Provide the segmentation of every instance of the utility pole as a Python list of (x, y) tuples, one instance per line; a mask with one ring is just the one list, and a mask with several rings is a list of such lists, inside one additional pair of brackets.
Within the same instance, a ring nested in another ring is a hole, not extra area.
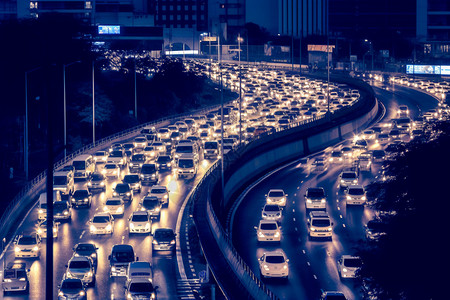
[(238, 55), (239, 61), (239, 145), (241, 144), (242, 138), (242, 117), (241, 119), (242, 113), (242, 109), (241, 90), (241, 41), (240, 32), (238, 35), (238, 41), (239, 51)]
[(93, 120), (92, 124), (93, 128), (93, 143), (95, 146), (95, 82), (94, 80), (95, 76), (94, 69), (95, 60), (93, 60), (92, 63), (92, 102), (93, 112), (92, 116)]

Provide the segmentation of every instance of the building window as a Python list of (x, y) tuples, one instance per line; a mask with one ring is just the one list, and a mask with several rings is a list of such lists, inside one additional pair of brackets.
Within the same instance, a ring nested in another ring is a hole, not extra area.
[(431, 52), (431, 44), (424, 44), (424, 54), (430, 54)]
[(180, 11), (181, 11), (181, 5), (177, 5), (177, 10)]
[(184, 8), (185, 11), (188, 11), (189, 9), (188, 5), (185, 5)]
[(162, 15), (162, 20), (165, 21), (167, 16), (166, 15)]
[(193, 5), (192, 8), (193, 11), (196, 11), (197, 10), (197, 6), (195, 5)]
[(170, 11), (173, 11), (173, 7), (174, 9), (173, 5), (170, 5)]
[(192, 15), (192, 20), (195, 20), (193, 21), (197, 20), (197, 15), (193, 14), (195, 15)]
[(187, 20), (185, 21), (189, 20), (189, 16), (187, 15), (186, 14), (184, 19)]
[(177, 15), (177, 20), (180, 21), (181, 19), (181, 15)]
[(30, 3), (30, 9), (38, 9), (38, 2), (32, 1)]
[(204, 11), (202, 10), (204, 10), (204, 5), (200, 5), (200, 10)]
[(162, 5), (162, 11), (166, 11), (166, 5)]
[(202, 14), (200, 17), (201, 20), (204, 20), (205, 19), (205, 15)]
[(174, 16), (172, 15), (170, 15), (170, 20), (173, 21), (174, 20)]
[(92, 5), (91, 1), (86, 1), (85, 4), (85, 9), (92, 9)]

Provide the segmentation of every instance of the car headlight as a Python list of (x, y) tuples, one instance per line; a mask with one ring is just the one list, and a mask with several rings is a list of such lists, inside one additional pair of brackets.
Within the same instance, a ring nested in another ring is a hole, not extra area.
[(37, 231), (38, 234), (42, 234), (42, 229), (40, 228), (38, 228)]
[(32, 251), (36, 252), (39, 251), (39, 247), (38, 246), (34, 246), (32, 249)]
[(288, 269), (288, 265), (286, 263), (283, 267), (284, 270), (287, 270)]
[(339, 181), (342, 183), (346, 182), (342, 179)]
[(167, 166), (170, 167), (171, 165), (171, 163), (167, 163)]
[(85, 292), (84, 291), (80, 291), (79, 294), (81, 296), (85, 296)]
[(106, 206), (104, 206), (103, 209), (103, 211), (108, 211), (110, 209)]
[(161, 211), (160, 210), (160, 208), (158, 207), (154, 210), (157, 212)]
[(130, 196), (131, 194), (132, 193), (128, 192), (127, 191), (126, 196)]
[(347, 268), (342, 268), (344, 269), (341, 271), (346, 272), (348, 271)]
[(356, 178), (354, 181), (353, 179), (353, 183), (357, 183), (357, 182)]
[(39, 214), (43, 214), (45, 212), (41, 209), (39, 209), (38, 212)]
[(15, 252), (19, 252), (22, 250), (20, 248), (16, 246), (14, 249)]
[(130, 163), (130, 167), (133, 167), (135, 165), (132, 163)]
[(111, 223), (110, 225), (109, 223), (106, 227), (106, 231), (111, 231), (112, 229)]
[(58, 296), (62, 296), (60, 297), (64, 296), (64, 293), (62, 291), (59, 291)]
[(118, 207), (117, 210), (118, 213), (122, 213), (123, 211), (123, 207)]
[(69, 213), (66, 209), (64, 212), (64, 215), (68, 215)]
[(84, 198), (84, 202), (88, 202), (88, 198)]
[(112, 272), (115, 272), (116, 271), (116, 267), (114, 266), (112, 266), (111, 269)]
[(327, 230), (331, 232), (332, 230), (332, 228), (330, 226)]
[(89, 181), (87, 185), (89, 186), (92, 186), (92, 183), (90, 182)]
[(326, 199), (322, 199), (321, 202), (322, 203), (326, 203)]
[(351, 196), (347, 196), (346, 198), (347, 200), (351, 200)]
[(168, 197), (168, 195), (164, 195), (164, 199), (167, 199)]
[(258, 232), (258, 236), (262, 238), (266, 236), (261, 232)]
[(276, 238), (280, 237), (280, 233), (281, 232), (277, 231), (274, 236)]
[(265, 213), (261, 214), (264, 216), (267, 216), (267, 214)]
[(171, 245), (172, 243), (172, 245), (176, 243), (175, 239), (174, 241), (173, 239), (170, 243)]
[(130, 229), (134, 229), (134, 223), (130, 223)]
[(263, 266), (264, 270), (269, 271), (270, 269), (268, 265), (264, 264)]
[(154, 239), (152, 243), (156, 245), (158, 244), (158, 241)]
[(364, 196), (360, 199), (365, 200), (366, 200), (366, 196)]
[(150, 229), (150, 223), (146, 223), (145, 227), (146, 229)]
[(106, 174), (106, 169), (103, 169), (102, 172), (102, 174)]
[(310, 228), (311, 231), (315, 231), (316, 229), (313, 227)]

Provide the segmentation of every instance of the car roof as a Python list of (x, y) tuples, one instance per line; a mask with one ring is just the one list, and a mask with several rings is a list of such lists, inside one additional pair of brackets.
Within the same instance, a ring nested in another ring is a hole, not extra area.
[(98, 212), (100, 213), (96, 213), (95, 212), (94, 217), (99, 216), (108, 216), (108, 217), (112, 215), (108, 212)]
[(151, 187), (151, 191), (153, 189), (167, 189), (166, 186), (158, 185), (154, 185)]
[(278, 250), (276, 251), (268, 251), (263, 253), (267, 256), (281, 256), (285, 257), (285, 255), (283, 251)]
[(280, 189), (271, 189), (270, 188), (269, 193), (272, 192), (280, 192), (284, 193), (284, 190)]
[(274, 224), (274, 223), (278, 225), (277, 221), (273, 220), (261, 220), (260, 219), (259, 224)]
[(350, 185), (349, 184), (348, 189), (357, 189), (355, 188), (362, 189), (360, 188), (364, 189), (365, 188), (361, 185)]

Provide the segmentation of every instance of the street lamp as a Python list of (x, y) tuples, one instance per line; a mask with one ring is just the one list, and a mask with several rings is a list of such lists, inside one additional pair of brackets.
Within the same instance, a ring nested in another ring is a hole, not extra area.
[(95, 72), (94, 70), (95, 58), (92, 62), (92, 103), (93, 111), (92, 115), (93, 119), (92, 123), (93, 129), (93, 143), (95, 146), (95, 83), (94, 78)]
[(243, 42), (243, 40), (240, 35), (240, 32), (238, 35), (238, 44), (239, 50), (238, 54), (239, 62), (239, 144), (241, 144), (242, 136), (242, 119), (241, 117), (242, 113), (241, 108), (242, 110), (241, 97), (241, 42)]
[(374, 59), (373, 46), (372, 41), (370, 41), (367, 39), (363, 40), (367, 43), (369, 43), (370, 47), (370, 50), (369, 50), (371, 53), (371, 71), (375, 70), (374, 69)]
[(80, 63), (80, 61), (76, 61), (68, 64), (63, 64), (63, 86), (64, 110), (64, 158), (66, 158), (67, 152), (67, 120), (66, 101), (66, 68), (76, 63)]

